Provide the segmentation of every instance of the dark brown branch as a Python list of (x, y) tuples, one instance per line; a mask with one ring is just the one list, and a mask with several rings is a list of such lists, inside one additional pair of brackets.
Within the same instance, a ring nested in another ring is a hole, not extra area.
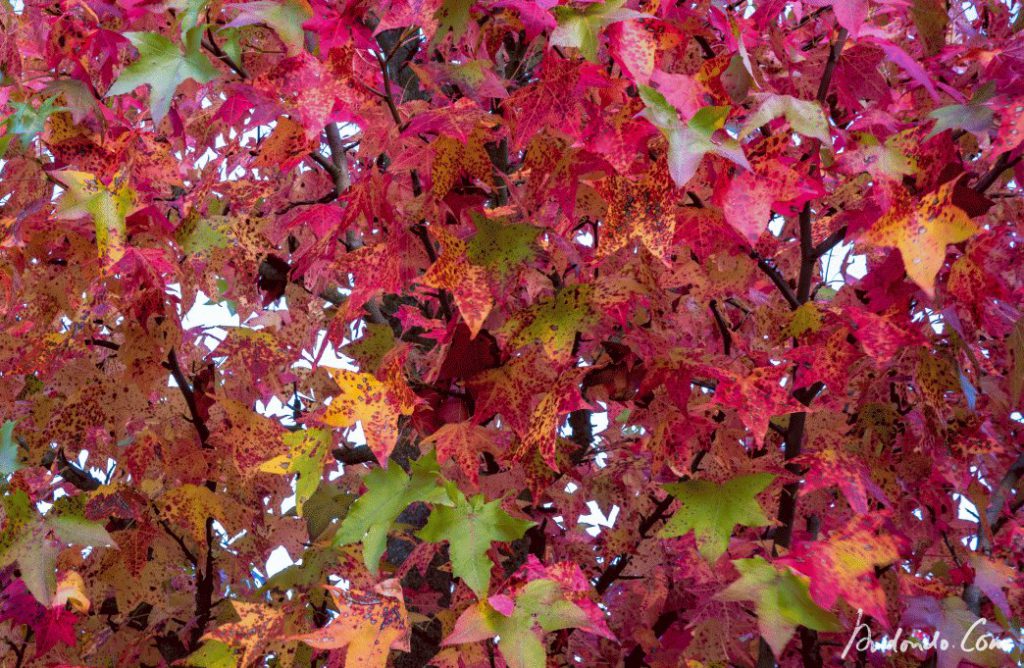
[(332, 454), (337, 462), (347, 465), (355, 465), (365, 463), (376, 462), (376, 457), (370, 448), (366, 446), (360, 446), (353, 448), (336, 448), (332, 450)]
[(1008, 169), (1012, 168), (1021, 161), (1024, 155), (1019, 155), (1012, 159), (1008, 156), (1010, 152), (1005, 152), (1000, 154), (990, 170), (980, 177), (978, 181), (973, 187), (976, 192), (983, 193), (994, 184), (997, 179)]
[(100, 339), (93, 339), (85, 339), (84, 344), (91, 346), (100, 347), (116, 351), (120, 349), (120, 345), (114, 342)]
[(338, 127), (337, 123), (329, 123), (325, 129), (329, 147), (331, 152), (331, 163), (334, 168), (334, 183), (335, 189), (339, 194), (347, 191), (351, 183), (347, 160), (347, 152)]
[(88, 472), (76, 466), (67, 459), (62, 450), (58, 450), (56, 454), (57, 468), (57, 472), (64, 480), (72, 485), (76, 488), (83, 491), (93, 491), (97, 489), (102, 485), (101, 481), (97, 479)]
[(218, 59), (226, 65), (242, 79), (248, 79), (249, 75), (242, 65), (238, 64), (219, 47), (214, 38), (211, 28), (207, 24), (206, 36), (208, 41), (203, 41), (202, 46)]
[(209, 448), (208, 441), (210, 434), (209, 430), (200, 414), (192, 388), (185, 376), (178, 361), (175, 351), (173, 349), (168, 352), (167, 366), (176, 382), (188, 408), (193, 426), (196, 430), (203, 448)]
[(756, 261), (759, 268), (766, 274), (782, 295), (793, 310), (797, 309), (801, 305), (792, 289), (778, 270), (778, 269), (754, 251), (749, 256)]
[(837, 245), (843, 242), (848, 228), (844, 225), (834, 231), (827, 237), (814, 247), (813, 252), (814, 257), (818, 259), (822, 257), (830, 251)]
[(718, 309), (716, 300), (711, 300), (710, 307), (717, 326), (722, 338), (723, 352), (727, 356), (731, 354), (732, 346), (732, 334), (725, 320)]
[(837, 63), (848, 35), (848, 31), (844, 28), (840, 28), (836, 38), (831, 47), (826, 65), (819, 86), (816, 97), (819, 102), (825, 103)]

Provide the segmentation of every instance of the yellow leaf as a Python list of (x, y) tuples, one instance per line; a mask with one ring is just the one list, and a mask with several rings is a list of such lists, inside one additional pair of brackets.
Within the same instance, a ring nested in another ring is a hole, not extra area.
[(484, 269), (467, 261), (467, 243), (443, 228), (431, 227), (431, 233), (440, 243), (442, 247), (441, 255), (423, 277), (423, 283), (427, 286), (450, 291), (453, 295), (460, 312), (465, 320), (473, 339), (478, 334), (491, 310), (494, 302)]
[(924, 195), (917, 204), (909, 193), (902, 185), (889, 186), (892, 191), (889, 208), (866, 234), (864, 240), (873, 245), (895, 247), (900, 250), (908, 276), (930, 296), (934, 295), (934, 280), (945, 261), (947, 244), (964, 241), (979, 230), (962, 209), (952, 203), (953, 181), (940, 186), (938, 191)]
[(338, 649), (347, 647), (345, 666), (349, 667), (372, 668), (386, 666), (390, 649), (409, 651), (410, 626), (401, 587), (397, 579), (389, 579), (378, 584), (373, 591), (345, 590), (334, 587), (328, 587), (334, 601), (338, 614), (334, 621), (323, 629), (289, 638), (295, 640), (300, 640), (317, 649)]
[(103, 184), (96, 175), (86, 172), (67, 170), (56, 173), (66, 190), (57, 207), (56, 213), (58, 217), (73, 219), (91, 215), (94, 221), (99, 256), (107, 267), (124, 257), (126, 237), (126, 216), (137, 208), (136, 193), (128, 184), (127, 176), (120, 174), (115, 177), (110, 186)]
[(366, 438), (367, 444), (374, 453), (381, 465), (385, 465), (395, 445), (398, 435), (397, 421), (400, 415), (412, 413), (409, 403), (396, 400), (385, 383), (368, 373), (360, 373), (342, 369), (327, 369), (341, 391), (332, 400), (323, 418), (325, 424), (336, 427), (350, 427), (361, 422)]
[(74, 571), (68, 571), (62, 575), (58, 582), (55, 594), (51, 604), (53, 608), (63, 607), (69, 602), (73, 609), (82, 614), (88, 613), (90, 606), (90, 602), (85, 592), (85, 584), (81, 575)]
[(793, 312), (789, 327), (789, 332), (790, 336), (797, 338), (808, 332), (816, 332), (820, 330), (822, 326), (822, 314), (814, 302), (807, 302)]

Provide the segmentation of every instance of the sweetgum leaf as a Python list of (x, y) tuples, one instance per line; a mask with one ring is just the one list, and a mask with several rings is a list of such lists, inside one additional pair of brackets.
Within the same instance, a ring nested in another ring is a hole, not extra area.
[(127, 235), (126, 218), (137, 206), (137, 194), (130, 186), (126, 177), (120, 174), (110, 185), (105, 184), (95, 174), (66, 170), (56, 174), (67, 190), (57, 206), (57, 215), (66, 218), (76, 218), (88, 215), (93, 218), (99, 256), (107, 265), (115, 263), (124, 256)]
[(439, 485), (439, 470), (434, 454), (430, 453), (419, 459), (413, 464), (411, 477), (396, 464), (392, 463), (386, 468), (376, 469), (368, 474), (364, 481), (367, 491), (356, 500), (333, 539), (333, 545), (340, 546), (358, 542), (363, 544), (364, 563), (373, 574), (377, 572), (380, 559), (385, 550), (388, 532), (397, 517), (413, 502), (425, 502), (439, 504), (451, 503), (445, 488)]
[(930, 193), (916, 201), (902, 185), (895, 185), (891, 190), (892, 195), (888, 210), (865, 234), (864, 240), (874, 245), (896, 247), (900, 251), (907, 274), (929, 296), (934, 295), (935, 278), (945, 261), (947, 245), (964, 241), (977, 232), (978, 228), (962, 209), (953, 204), (951, 200), (954, 184), (950, 182), (941, 186), (936, 192)]
[(476, 642), (497, 636), (499, 649), (509, 668), (544, 668), (547, 656), (542, 633), (569, 628), (581, 628), (590, 624), (585, 612), (564, 597), (564, 592), (557, 582), (547, 579), (535, 579), (524, 585), (512, 601), (506, 596), (496, 596), (468, 608), (457, 621), (451, 634), (443, 640), (443, 645), (455, 645)]
[(500, 499), (488, 502), (483, 495), (476, 495), (468, 499), (454, 484), (448, 483), (447, 489), (452, 505), (434, 507), (424, 528), (417, 534), (420, 538), (432, 542), (449, 541), (453, 574), (461, 579), (481, 598), (487, 594), (492, 563), (486, 554), (493, 542), (509, 542), (518, 539), (536, 523), (512, 517), (502, 509)]
[(289, 636), (289, 640), (300, 640), (316, 649), (335, 649), (346, 648), (346, 666), (385, 667), (391, 648), (409, 652), (409, 635), (411, 631), (403, 596), (402, 588), (397, 579), (389, 579), (378, 584), (373, 591), (328, 587), (338, 614), (326, 627), (306, 634)]
[(209, 59), (199, 50), (200, 26), (188, 31), (185, 53), (167, 37), (157, 33), (141, 32), (130, 32), (124, 34), (139, 51), (139, 58), (122, 71), (120, 75), (107, 92), (108, 97), (129, 93), (144, 85), (149, 86), (151, 90), (150, 99), (151, 111), (154, 123), (158, 124), (168, 113), (173, 95), (180, 84), (191, 79), (203, 84), (212, 81), (220, 74)]
[(831, 613), (818, 607), (809, 596), (807, 580), (796, 575), (787, 569), (778, 569), (770, 563), (759, 557), (735, 560), (733, 563), (741, 577), (715, 596), (722, 601), (750, 601), (754, 603), (760, 632), (776, 656), (780, 656), (799, 625), (818, 631), (837, 631), (841, 629), (838, 619)]
[(803, 100), (787, 95), (766, 95), (758, 108), (747, 120), (740, 133), (741, 138), (749, 134), (755, 129), (783, 115), (793, 130), (805, 136), (818, 139), (825, 146), (831, 146), (832, 142), (828, 121), (820, 104), (816, 101)]
[(329, 431), (315, 428), (291, 432), (283, 436), (283, 440), (289, 447), (289, 453), (275, 457), (260, 466), (259, 471), (276, 474), (296, 474), (296, 510), (301, 517), (303, 513), (303, 505), (314, 493), (320, 484), (324, 460), (331, 448), (332, 440)]
[(302, 51), (304, 46), (304, 36), (302, 24), (313, 15), (311, 8), (307, 0), (256, 0), (256, 1), (225, 6), (226, 9), (239, 9), (239, 15), (227, 25), (231, 28), (262, 23), (274, 30), (285, 44), (290, 55), (294, 55)]
[(722, 127), (729, 112), (729, 107), (704, 107), (697, 111), (686, 125), (681, 122), (676, 110), (659, 91), (646, 86), (639, 86), (640, 96), (646, 106), (642, 115), (663, 132), (669, 143), (668, 158), (669, 171), (676, 186), (681, 188), (693, 178), (705, 154), (711, 153), (719, 155), (746, 169), (750, 166), (738, 142), (732, 139), (712, 140), (713, 134)]
[(710, 481), (692, 480), (665, 485), (664, 488), (681, 502), (681, 506), (665, 525), (659, 535), (663, 537), (677, 537), (693, 530), (701, 556), (713, 563), (726, 551), (731, 533), (736, 525), (749, 526), (766, 526), (771, 524), (755, 498), (775, 479), (771, 474), (760, 473), (735, 477), (720, 485)]
[(505, 222), (497, 218), (482, 215), (478, 212), (470, 212), (476, 233), (467, 243), (466, 252), (467, 258), (471, 263), (484, 267), (501, 281), (512, 273), (519, 265), (532, 259), (536, 253), (534, 243), (542, 230), (531, 225)]
[(606, 0), (602, 2), (596, 2), (577, 8), (564, 5), (554, 7), (553, 11), (559, 26), (552, 32), (549, 40), (551, 45), (579, 49), (587, 60), (596, 61), (599, 35), (604, 28), (612, 23), (632, 18), (643, 17), (641, 13), (624, 7), (626, 0)]
[(409, 412), (393, 394), (389, 384), (368, 373), (359, 373), (343, 369), (327, 369), (341, 390), (332, 400), (323, 418), (325, 424), (336, 427), (352, 427), (358, 422), (362, 425), (368, 445), (382, 465), (386, 463), (395, 445), (398, 435), (398, 417)]

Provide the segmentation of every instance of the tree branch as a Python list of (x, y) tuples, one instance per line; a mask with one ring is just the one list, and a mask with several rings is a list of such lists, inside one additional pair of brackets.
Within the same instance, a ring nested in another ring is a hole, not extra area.
[(995, 183), (996, 180), (1008, 169), (1012, 168), (1024, 158), (1024, 154), (1019, 155), (1012, 159), (1009, 156), (1011, 152), (1007, 151), (999, 155), (996, 161), (987, 173), (981, 176), (973, 188), (977, 193), (982, 194)]
[(200, 415), (192, 387), (184, 375), (174, 350), (170, 349), (166, 366), (170, 371), (176, 382), (189, 410), (191, 421), (199, 437), (202, 447), (206, 449), (210, 448), (208, 441), (210, 434), (209, 429)]
[(718, 309), (716, 300), (711, 300), (710, 304), (710, 308), (714, 317), (717, 326), (722, 337), (723, 353), (727, 356), (731, 354), (732, 344), (732, 334), (723, 317)]
[(752, 251), (749, 256), (756, 261), (759, 268), (766, 274), (782, 295), (793, 310), (797, 309), (801, 305), (792, 289), (788, 284), (776, 267), (771, 264), (764, 258), (759, 255), (756, 251)]

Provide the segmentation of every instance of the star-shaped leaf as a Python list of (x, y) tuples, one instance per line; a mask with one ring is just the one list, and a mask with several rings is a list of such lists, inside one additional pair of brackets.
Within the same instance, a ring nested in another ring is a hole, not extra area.
[(0, 569), (17, 562), (25, 586), (42, 605), (50, 606), (57, 588), (56, 569), (57, 556), (65, 545), (104, 547), (116, 545), (102, 524), (84, 519), (81, 514), (84, 499), (67, 497), (60, 498), (46, 515), (39, 514), (23, 490), (4, 493), (0, 501)]
[(715, 597), (721, 601), (754, 601), (760, 634), (779, 657), (798, 626), (802, 626), (819, 631), (837, 631), (841, 628), (835, 615), (818, 607), (809, 596), (807, 580), (796, 575), (787, 569), (778, 569), (770, 563), (759, 557), (747, 559), (734, 560), (733, 564), (742, 576)]
[(519, 539), (535, 523), (513, 517), (502, 509), (500, 498), (488, 503), (483, 495), (476, 495), (468, 499), (454, 484), (448, 483), (448, 493), (452, 506), (434, 506), (426, 526), (417, 534), (420, 538), (432, 542), (449, 541), (453, 574), (461, 579), (480, 597), (485, 596), (489, 585), (492, 563), (486, 554), (493, 542), (507, 542)]
[(190, 79), (205, 84), (218, 76), (218, 71), (211, 62), (199, 49), (202, 27), (197, 27), (188, 31), (185, 52), (165, 36), (148, 32), (130, 32), (124, 34), (139, 51), (139, 58), (122, 71), (106, 94), (113, 96), (129, 93), (146, 84), (151, 89), (150, 102), (153, 121), (157, 124), (167, 115), (175, 91), (180, 84)]
[(340, 546), (362, 541), (364, 562), (371, 573), (376, 573), (382, 556), (385, 550), (388, 532), (397, 517), (413, 502), (450, 503), (445, 489), (438, 484), (439, 471), (435, 456), (431, 453), (422, 457), (413, 464), (411, 477), (396, 464), (392, 463), (386, 468), (376, 469), (367, 475), (364, 481), (367, 491), (357, 499), (334, 538), (334, 546)]
[(525, 224), (503, 222), (503, 219), (483, 215), (477, 212), (471, 212), (471, 217), (477, 233), (467, 242), (466, 254), (470, 262), (483, 267), (493, 276), (500, 281), (510, 274), (521, 264), (533, 258), (536, 252), (534, 242), (541, 232), (540, 228)]
[(431, 235), (440, 242), (442, 250), (440, 256), (423, 277), (424, 285), (450, 291), (453, 295), (460, 311), (473, 337), (478, 334), (493, 306), (494, 300), (483, 268), (467, 260), (467, 243), (445, 229), (438, 227), (430, 227)]
[(591, 302), (593, 286), (586, 284), (576, 284), (562, 288), (553, 298), (539, 302), (513, 315), (501, 330), (510, 336), (514, 346), (523, 347), (533, 343), (539, 343), (549, 358), (558, 359), (569, 353), (578, 331), (583, 331), (598, 318)]
[(284, 0), (279, 2), (272, 0), (256, 0), (256, 1), (225, 6), (225, 8), (240, 10), (238, 16), (228, 24), (229, 28), (262, 23), (274, 30), (286, 46), (290, 56), (300, 52), (304, 47), (303, 23), (314, 14), (307, 0)]
[(372, 374), (332, 368), (328, 370), (341, 392), (334, 396), (323, 418), (325, 424), (336, 427), (351, 427), (357, 422), (361, 423), (368, 445), (382, 466), (386, 464), (398, 437), (398, 416), (411, 414), (411, 410), (386, 382), (379, 380)]
[[(232, 606), (239, 619), (222, 625), (205, 634), (202, 639), (209, 641), (217, 641), (233, 648), (241, 648), (240, 656), (237, 657), (237, 666), (247, 666), (260, 657), (266, 644), (282, 633), (285, 622), (284, 612), (279, 608), (260, 603), (250, 603), (232, 600)], [(210, 652), (215, 655), (215, 648), (211, 648)]]
[(65, 218), (76, 218), (88, 215), (93, 218), (99, 256), (108, 267), (124, 257), (127, 236), (126, 217), (137, 208), (136, 193), (128, 184), (127, 175), (118, 175), (110, 185), (105, 184), (95, 175), (85, 172), (65, 170), (55, 174), (67, 190), (57, 206), (57, 216)]
[(316, 492), (321, 480), (324, 460), (331, 448), (332, 442), (329, 430), (319, 429), (306, 429), (285, 434), (282, 439), (289, 448), (288, 454), (278, 456), (262, 464), (258, 470), (265, 472), (282, 475), (292, 473), (296, 474), (296, 512), (301, 516), (303, 512), (303, 504)]
[(609, 205), (602, 221), (601, 234), (597, 250), (598, 257), (603, 258), (625, 247), (634, 238), (640, 241), (649, 252), (668, 266), (672, 264), (673, 244), (676, 225), (675, 190), (664, 165), (657, 165), (636, 181), (616, 174), (596, 184), (597, 190)]
[(336, 587), (328, 587), (338, 615), (325, 627), (307, 634), (288, 636), (288, 640), (299, 640), (316, 649), (336, 649), (347, 648), (344, 665), (373, 668), (386, 666), (390, 649), (409, 651), (409, 636), (411, 631), (401, 586), (397, 579), (389, 579), (380, 583), (371, 591), (363, 591), (353, 588), (347, 590)]
[(740, 133), (741, 138), (776, 118), (783, 115), (793, 130), (802, 135), (818, 139), (824, 146), (831, 146), (831, 139), (828, 121), (820, 103), (813, 101), (803, 100), (787, 95), (768, 94), (763, 97), (760, 107), (749, 117)]
[(589, 627), (590, 621), (585, 612), (567, 599), (558, 583), (548, 579), (537, 579), (529, 582), (519, 590), (514, 599), (504, 595), (494, 596), (469, 608), (459, 617), (451, 634), (443, 640), (443, 645), (457, 645), (498, 637), (498, 647), (509, 668), (541, 668), (546, 665), (546, 653), (543, 637), (544, 633), (569, 628)]
[(935, 278), (945, 261), (947, 244), (962, 242), (977, 232), (978, 228), (961, 208), (953, 204), (952, 197), (955, 182), (948, 182), (937, 190), (922, 197), (916, 202), (909, 192), (900, 184), (895, 184), (889, 188), (890, 199), (888, 208), (880, 219), (869, 229), (863, 238), (866, 242), (879, 246), (899, 248), (908, 276), (930, 296), (934, 295)]
[(678, 537), (693, 530), (701, 556), (713, 563), (726, 551), (730, 537), (735, 526), (766, 526), (771, 524), (755, 498), (774, 480), (774, 475), (763, 473), (735, 477), (720, 485), (710, 481), (692, 480), (665, 485), (665, 489), (681, 502), (681, 506), (666, 524), (659, 534), (663, 537)]
[(889, 623), (886, 614), (885, 595), (875, 575), (875, 568), (887, 566), (898, 559), (904, 546), (904, 541), (885, 528), (877, 516), (859, 515), (840, 530), (832, 533), (826, 540), (800, 544), (776, 563), (788, 565), (810, 578), (809, 589), (811, 596), (816, 603), (826, 609), (832, 608), (840, 595), (851, 607), (862, 610), (888, 627)]
[(677, 111), (659, 91), (646, 86), (640, 86), (640, 95), (646, 106), (643, 114), (655, 127), (659, 128), (668, 140), (668, 162), (670, 175), (677, 187), (682, 187), (694, 176), (705, 154), (712, 153), (727, 159), (746, 169), (750, 166), (738, 142), (732, 139), (712, 140), (713, 133), (722, 128), (729, 111), (729, 107), (703, 107), (685, 125), (680, 121)]
[(559, 26), (552, 33), (549, 41), (552, 46), (578, 48), (585, 58), (591, 61), (597, 61), (598, 36), (603, 29), (610, 24), (632, 18), (639, 18), (645, 16), (634, 10), (624, 8), (625, 0), (607, 0), (603, 2), (594, 2), (577, 8), (565, 5), (552, 8)]

